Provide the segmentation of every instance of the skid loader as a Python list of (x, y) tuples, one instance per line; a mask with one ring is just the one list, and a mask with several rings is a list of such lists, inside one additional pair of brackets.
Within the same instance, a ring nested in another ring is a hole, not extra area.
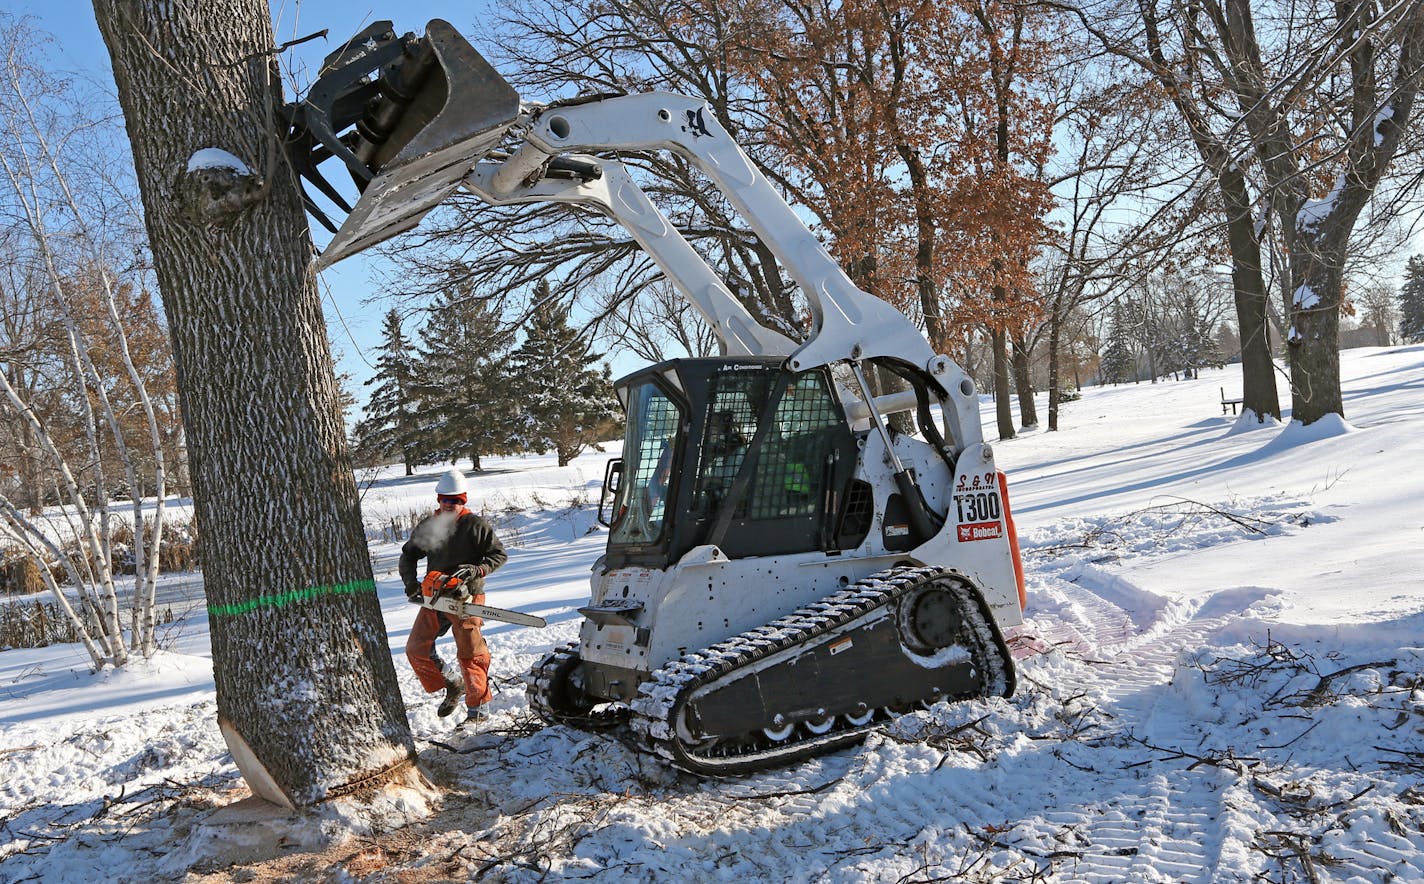
[[(1001, 631), (1022, 622), (1023, 580), (1004, 477), (982, 435), (975, 385), (953, 361), (935, 353), (915, 325), (890, 305), (856, 288), (700, 99), (662, 93), (592, 97), (546, 104), (526, 102), (447, 22), (432, 20), (423, 35), (396, 36), (388, 21), (374, 25), (333, 56), (305, 101), (287, 107), (293, 164), (307, 181), (348, 215), (338, 228), (311, 198), (309, 208), (335, 235), (318, 260), (326, 266), (412, 227), (459, 188), (495, 205), (557, 201), (602, 213), (622, 224), (718, 335), (722, 356), (665, 360), (616, 381), (627, 419), (622, 457), (608, 463), (599, 518), (610, 528), (606, 552), (595, 564), (579, 640), (550, 653), (527, 675), (529, 705), (548, 722), (584, 727), (628, 726), (643, 745), (694, 773), (720, 775), (753, 771), (853, 743), (888, 718), (936, 702), (1011, 695), (1016, 674)], [(723, 192), (799, 286), (811, 307), (812, 332), (802, 344), (760, 324), (636, 184), (614, 153), (663, 150), (679, 153)], [(361, 194), (351, 207), (317, 167), (339, 158)], [(899, 380), (894, 392), (872, 394), (873, 376)]]

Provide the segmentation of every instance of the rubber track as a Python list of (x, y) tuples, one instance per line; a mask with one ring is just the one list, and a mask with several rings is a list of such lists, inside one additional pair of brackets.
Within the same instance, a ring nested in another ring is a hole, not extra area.
[(556, 710), (550, 701), (552, 686), (560, 669), (578, 658), (579, 643), (574, 641), (549, 653), (525, 675), (526, 694), (531, 710), (548, 724), (563, 724), (588, 729), (602, 729), (619, 725), (626, 717), (626, 711), (617, 707), (591, 711), (586, 714), (572, 714)]
[[(880, 572), (781, 618), (675, 660), (651, 674), (632, 703), (630, 725), (635, 735), (666, 759), (693, 772), (721, 775), (748, 773), (859, 741), (881, 722), (875, 721), (728, 757), (705, 758), (682, 752), (671, 721), (684, 701), (700, 688), (768, 656), (806, 643), (879, 608), (889, 606), (918, 584), (943, 576), (949, 577), (959, 591), (974, 597), (957, 574), (933, 567), (901, 568)], [(985, 691), (943, 699), (955, 701), (1010, 693), (1012, 676), (1005, 666), (1007, 654), (980, 599), (977, 604), (963, 604), (966, 621), (979, 636), (982, 647), (973, 649), (976, 667), (987, 676)]]

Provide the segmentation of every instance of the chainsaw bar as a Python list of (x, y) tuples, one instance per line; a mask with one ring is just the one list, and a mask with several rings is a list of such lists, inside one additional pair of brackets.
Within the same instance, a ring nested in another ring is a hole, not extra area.
[(520, 612), (469, 602), (463, 602), (453, 597), (445, 596), (422, 602), (422, 607), (451, 614), (460, 617), (476, 617), (543, 629), (548, 624), (544, 618)]

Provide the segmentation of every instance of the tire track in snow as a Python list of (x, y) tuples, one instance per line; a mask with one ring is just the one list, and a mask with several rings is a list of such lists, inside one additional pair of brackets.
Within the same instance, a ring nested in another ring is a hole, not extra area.
[(1419, 857), (1419, 845), (1411, 843), (1408, 839), (1387, 830), (1387, 826), (1374, 825), (1372, 821), (1362, 821), (1361, 826), (1371, 832), (1370, 840), (1362, 844), (1358, 840), (1347, 842), (1335, 833), (1327, 834), (1321, 845), (1323, 852), (1338, 861), (1339, 879), (1346, 880), (1357, 878), (1373, 881), (1424, 881), (1424, 866)]
[[(1055, 824), (1059, 832), (1071, 832), (1072, 841), (1065, 844), (1066, 849), (1078, 851), (1078, 857), (1061, 863), (1053, 880), (1086, 884), (1116, 884), (1120, 882), (1210, 882), (1220, 880), (1216, 815), (1212, 809), (1182, 800), (1189, 788), (1188, 775), (1181, 771), (1157, 773), (1142, 781), (1142, 793), (1118, 795), (1110, 807), (1099, 807), (1094, 815), (1060, 812), (1047, 814), (1044, 821)], [(1200, 790), (1192, 790), (1193, 800)]]
[[(1227, 593), (1225, 599), (1157, 604), (1144, 594), (1149, 610), (1129, 611), (1097, 592), (1091, 569), (1074, 582), (1054, 581), (1050, 591), (1056, 610), (1031, 619), (1029, 632), (1082, 664), (1056, 674), (1055, 683), (1062, 692), (1086, 694), (1128, 732), (1151, 737), (1151, 723), (1159, 703), (1172, 696), (1167, 690), (1186, 652), (1207, 644), (1210, 637), (1247, 610), (1256, 597)], [(1097, 802), (1082, 811), (1054, 810), (1041, 818), (1056, 839), (1077, 857), (1059, 862), (1053, 880), (1103, 884), (1122, 882), (1207, 882), (1231, 878), (1237, 870), (1221, 868), (1222, 808), (1215, 792), (1203, 787), (1201, 772), (1145, 766), (1143, 780), (1118, 779), (1110, 802)], [(1114, 583), (1105, 593), (1119, 599), (1133, 595), (1117, 576), (1102, 575)]]
[[(1207, 644), (1210, 637), (1228, 624), (1242, 617), (1261, 595), (1231, 592), (1194, 601), (1176, 601), (1161, 605), (1149, 616), (1126, 610), (1094, 591), (1094, 580), (1081, 579), (1077, 582), (1057, 582), (1053, 589), (1060, 611), (1031, 618), (1028, 633), (1086, 664), (1074, 688), (1104, 694), (1106, 700), (1119, 704), (1118, 717), (1127, 718), (1127, 712), (1151, 712), (1146, 708), (1123, 709), (1120, 704), (1152, 696), (1151, 688), (1169, 685), (1184, 653)], [(1063, 619), (1064, 611), (1072, 613), (1072, 620)], [(1121, 578), (1107, 577), (1118, 584)]]
[(1034, 609), (1038, 610), (1018, 632), (1019, 636), (1038, 645), (1037, 650), (1056, 648), (1092, 655), (1105, 645), (1116, 645), (1130, 640), (1140, 633), (1140, 628), (1122, 608), (1091, 592), (1086, 591), (1070, 580), (1052, 579), (1038, 582), (1034, 595)]

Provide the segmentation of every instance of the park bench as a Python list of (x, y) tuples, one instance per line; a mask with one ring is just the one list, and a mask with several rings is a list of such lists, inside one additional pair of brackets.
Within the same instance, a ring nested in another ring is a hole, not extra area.
[(1243, 398), (1227, 398), (1223, 387), (1221, 389), (1221, 397), (1222, 413), (1226, 414), (1228, 407), (1233, 415), (1237, 413), (1237, 407), (1243, 405)]

